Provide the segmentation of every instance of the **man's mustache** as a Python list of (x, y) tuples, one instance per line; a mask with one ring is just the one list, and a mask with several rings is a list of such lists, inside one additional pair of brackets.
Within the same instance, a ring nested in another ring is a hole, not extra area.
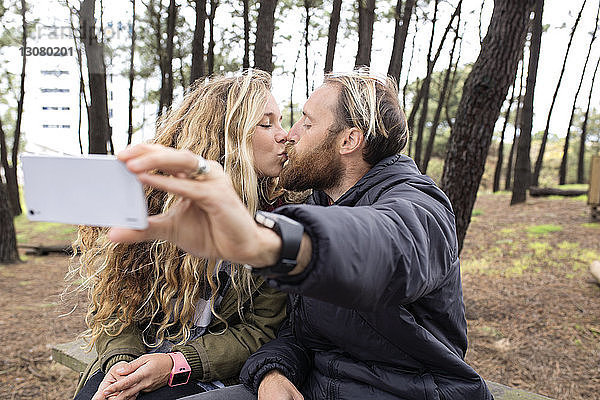
[(285, 151), (288, 155), (289, 157), (290, 153), (296, 152), (295, 151), (295, 147), (294, 149), (295, 143), (293, 142), (286, 142), (285, 145)]

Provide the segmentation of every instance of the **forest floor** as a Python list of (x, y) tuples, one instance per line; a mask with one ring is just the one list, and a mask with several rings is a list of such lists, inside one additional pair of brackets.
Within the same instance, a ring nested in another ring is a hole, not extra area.
[[(589, 208), (582, 199), (530, 199), (526, 204), (509, 207), (510, 194), (481, 194), (476, 204), (462, 255), (463, 286), (469, 327), (469, 349), (466, 359), (485, 379), (539, 393), (555, 398), (572, 400), (597, 398), (600, 379), (600, 287), (595, 283), (588, 270), (591, 260), (600, 259), (600, 223), (591, 223)], [(28, 256), (22, 255), (25, 262), (14, 265), (0, 265), (0, 342), (3, 348), (0, 358), (0, 399), (68, 399), (75, 388), (78, 374), (51, 361), (51, 347), (55, 344), (73, 340), (84, 327), (85, 294), (69, 290), (64, 298), (60, 296), (66, 287), (64, 276), (68, 269), (69, 258), (64, 256)], [(66, 244), (75, 237), (74, 228), (65, 225), (30, 223), (20, 216), (16, 221), (20, 244)]]

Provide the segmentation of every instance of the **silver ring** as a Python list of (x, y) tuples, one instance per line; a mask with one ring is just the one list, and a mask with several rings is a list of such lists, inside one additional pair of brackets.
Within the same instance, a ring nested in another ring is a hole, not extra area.
[(198, 161), (196, 170), (194, 171), (192, 175), (195, 176), (202, 175), (208, 173), (209, 169), (209, 165), (206, 159), (199, 155), (196, 155), (197, 162)]

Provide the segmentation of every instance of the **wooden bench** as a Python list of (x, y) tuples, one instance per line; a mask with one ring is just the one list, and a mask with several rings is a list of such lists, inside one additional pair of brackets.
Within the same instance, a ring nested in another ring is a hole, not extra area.
[[(82, 373), (88, 364), (94, 360), (96, 356), (95, 350), (86, 353), (81, 347), (85, 343), (81, 340), (57, 345), (52, 348), (52, 356), (53, 360), (77, 372)], [(546, 400), (550, 398), (518, 389), (511, 388), (507, 386), (486, 380), (487, 385), (494, 396), (495, 400)]]

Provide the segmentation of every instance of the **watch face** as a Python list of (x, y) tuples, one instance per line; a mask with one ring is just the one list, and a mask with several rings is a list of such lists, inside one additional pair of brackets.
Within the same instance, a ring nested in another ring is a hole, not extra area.
[(179, 385), (187, 383), (189, 377), (191, 373), (191, 371), (185, 371), (187, 372), (183, 372), (175, 374), (174, 373), (171, 383), (172, 387), (173, 386)]

